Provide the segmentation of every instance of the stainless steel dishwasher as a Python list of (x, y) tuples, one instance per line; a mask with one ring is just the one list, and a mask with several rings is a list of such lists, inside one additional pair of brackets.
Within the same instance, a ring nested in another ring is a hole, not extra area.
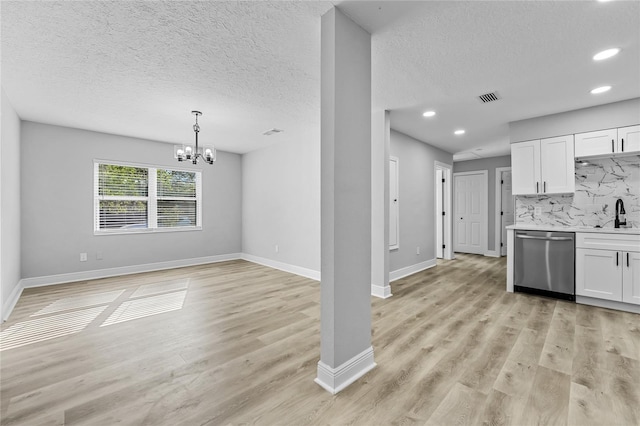
[(514, 291), (519, 292), (524, 292), (575, 301), (575, 234), (570, 232), (522, 231), (515, 231), (515, 264)]

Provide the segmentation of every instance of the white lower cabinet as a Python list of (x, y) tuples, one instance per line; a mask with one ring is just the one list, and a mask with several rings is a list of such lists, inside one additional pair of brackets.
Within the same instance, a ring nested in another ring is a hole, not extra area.
[(626, 252), (624, 255), (623, 280), (623, 302), (636, 304), (640, 305), (640, 252)]
[(592, 233), (579, 233), (576, 237), (576, 275), (576, 295), (640, 305), (640, 240), (637, 235), (602, 234)]
[[(619, 264), (619, 253), (620, 252), (607, 250), (583, 249), (579, 248), (576, 251), (576, 295), (584, 296), (617, 301), (622, 301), (622, 269)], [(618, 259), (616, 264), (616, 255)]]

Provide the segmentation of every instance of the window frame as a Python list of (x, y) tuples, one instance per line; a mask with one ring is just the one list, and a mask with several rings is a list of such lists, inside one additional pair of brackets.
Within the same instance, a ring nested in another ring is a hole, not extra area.
[[(118, 161), (94, 159), (94, 165), (93, 224), (94, 235), (141, 234), (171, 232), (202, 231), (202, 169), (191, 169), (169, 166), (164, 166)], [(147, 177), (148, 181), (147, 196), (107, 196), (99, 194), (99, 170), (101, 164), (118, 166), (142, 168), (147, 169)], [(147, 228), (138, 228), (124, 229), (120, 228), (108, 229), (100, 229), (100, 204), (102, 200), (147, 201)], [(165, 199), (196, 201), (196, 226), (158, 227), (158, 213), (157, 206), (158, 200), (167, 200)], [(162, 170), (195, 173), (196, 193), (195, 198), (187, 197), (158, 197), (157, 188), (157, 170)]]

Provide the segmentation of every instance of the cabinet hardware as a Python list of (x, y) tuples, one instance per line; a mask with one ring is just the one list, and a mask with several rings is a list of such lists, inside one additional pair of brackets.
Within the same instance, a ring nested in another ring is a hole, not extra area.
[(626, 255), (627, 259), (627, 267), (628, 267), (630, 266), (629, 261), (629, 254), (627, 251)]
[(546, 181), (544, 181), (543, 184), (543, 193), (546, 193)]
[(536, 193), (539, 193), (539, 182), (536, 182)]
[(619, 266), (619, 252), (616, 252), (616, 266)]
[(523, 234), (517, 234), (515, 238), (524, 239), (542, 240), (547, 241), (572, 241), (572, 237), (548, 237), (534, 236)]
[(622, 138), (621, 141), (621, 151), (624, 152), (624, 138)]
[(612, 154), (614, 151), (614, 141), (612, 138)]

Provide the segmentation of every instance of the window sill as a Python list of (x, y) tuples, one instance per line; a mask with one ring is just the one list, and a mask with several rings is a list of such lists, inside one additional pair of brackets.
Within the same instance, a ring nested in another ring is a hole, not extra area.
[(148, 234), (162, 233), (183, 232), (198, 231), (202, 231), (202, 226), (195, 226), (193, 227), (167, 228), (143, 229), (121, 230), (121, 229), (94, 231), (94, 236), (119, 235)]

